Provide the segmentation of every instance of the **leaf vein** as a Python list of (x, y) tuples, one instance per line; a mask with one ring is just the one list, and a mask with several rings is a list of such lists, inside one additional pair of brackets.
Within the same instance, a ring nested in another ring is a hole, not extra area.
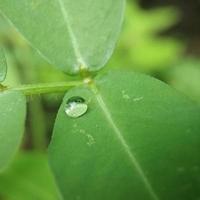
[(111, 126), (118, 139), (123, 147), (125, 152), (129, 158), (131, 162), (141, 177), (144, 184), (147, 189), (153, 200), (159, 200), (159, 199), (152, 186), (145, 174), (141, 166), (133, 153), (127, 143), (120, 130), (113, 119), (111, 114), (101, 94), (98, 90), (95, 85), (92, 85), (92, 90), (95, 95), (97, 101), (105, 116), (108, 122)]
[(78, 63), (80, 64), (80, 67), (85, 68), (87, 68), (87, 65), (81, 53), (80, 48), (78, 44), (77, 39), (71, 25), (69, 18), (68, 13), (65, 7), (63, 0), (58, 0), (58, 1), (62, 15), (63, 15), (66, 26), (67, 29), (71, 40), (75, 55), (76, 58)]

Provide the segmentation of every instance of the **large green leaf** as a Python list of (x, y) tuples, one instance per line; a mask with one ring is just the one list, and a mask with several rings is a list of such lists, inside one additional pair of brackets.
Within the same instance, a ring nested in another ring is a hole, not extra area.
[(16, 27), (45, 58), (51, 63), (59, 67), (66, 72), (76, 73), (81, 69), (79, 68), (88, 67), (92, 71), (101, 68), (105, 64), (112, 54), (120, 29), (123, 16), (124, 6), (125, 0), (46, 0), (20, 0), (20, 4), (18, 1), (6, 0), (0, 0), (0, 9), (4, 15), (8, 17)]
[(3, 82), (5, 80), (7, 72), (7, 64), (4, 52), (2, 48), (0, 46), (0, 82)]
[(21, 93), (13, 91), (11, 92), (1, 92), (0, 95), (0, 113), (1, 111), (0, 118), (0, 171), (6, 167), (12, 159), (16, 152), (20, 144), (22, 138), (24, 127), (26, 108), (26, 99)]
[(16, 158), (15, 162), (2, 174), (0, 174), (0, 199), (12, 200), (56, 200), (60, 199), (59, 194), (52, 175), (49, 168), (46, 156), (39, 153), (31, 153), (20, 153)]
[[(58, 114), (54, 129), (54, 133), (49, 151), (50, 155), (50, 162), (60, 188), (65, 199), (100, 200), (119, 200), (123, 199), (130, 200), (134, 199), (141, 200), (196, 200), (200, 195), (200, 159), (199, 155), (200, 145), (200, 111), (198, 107), (183, 96), (178, 94), (166, 85), (159, 81), (144, 75), (137, 74), (130, 72), (111, 72), (104, 76), (97, 78), (94, 85), (75, 88), (67, 93)], [(65, 112), (66, 102), (74, 96), (79, 96), (83, 98), (88, 105), (88, 111), (82, 116), (78, 118), (70, 118)]]

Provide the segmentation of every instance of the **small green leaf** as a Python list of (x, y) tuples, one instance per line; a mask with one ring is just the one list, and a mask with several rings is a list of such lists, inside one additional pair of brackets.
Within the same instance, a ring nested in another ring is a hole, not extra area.
[(30, 0), (21, 0), (20, 2), (11, 0), (4, 0), (0, 2), (0, 11), (9, 18), (16, 27), (45, 58), (51, 63), (57, 66), (65, 72), (73, 73), (77, 73), (84, 67), (91, 71), (97, 70), (103, 67), (112, 54), (121, 27), (124, 9), (125, 0), (97, 0), (93, 1), (89, 0)]
[(4, 52), (2, 48), (0, 46), (0, 82), (3, 82), (5, 80), (7, 72), (7, 64)]
[(24, 129), (25, 116), (26, 110), (26, 100), (24, 96), (20, 93), (13, 91), (9, 92), (4, 92), (0, 93), (0, 113), (1, 111), (0, 118), (0, 171), (4, 169), (10, 162), (13, 158), (20, 144), (22, 137)]
[(4, 172), (0, 176), (0, 198), (8, 200), (59, 200), (59, 194), (52, 175), (48, 165), (47, 159), (46, 155), (41, 154), (31, 152), (33, 153), (20, 153), (16, 158), (12, 165)]
[[(54, 129), (54, 133), (49, 151), (50, 157), (50, 163), (56, 177), (58, 184), (65, 199), (100, 200), (119, 200), (123, 199), (130, 200), (134, 199), (141, 200), (182, 200), (197, 199), (200, 195), (200, 159), (199, 155), (200, 143), (200, 110), (198, 106), (184, 97), (180, 95), (163, 83), (151, 77), (130, 72), (112, 72), (107, 75), (95, 79), (96, 85), (75, 88), (67, 93), (58, 114)], [(88, 111), (82, 116), (74, 119), (70, 117), (65, 113), (66, 103), (70, 97), (78, 96), (84, 99), (88, 106)]]

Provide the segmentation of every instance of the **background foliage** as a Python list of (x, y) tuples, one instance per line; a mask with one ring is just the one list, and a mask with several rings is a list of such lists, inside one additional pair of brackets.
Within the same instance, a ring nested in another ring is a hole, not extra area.
[[(190, 36), (184, 29), (180, 29), (180, 21), (183, 25), (185, 13), (180, 8), (177, 2), (176, 6), (164, 7), (154, 7), (155, 3), (147, 3), (143, 0), (142, 3), (134, 0), (129, 0), (127, 6), (124, 26), (116, 49), (113, 56), (104, 70), (111, 68), (127, 68), (130, 70), (144, 72), (154, 76), (169, 84), (195, 101), (200, 103), (200, 62), (198, 58), (198, 53), (199, 47), (198, 42), (191, 41)], [(49, 142), (51, 136), (53, 123), (62, 98), (64, 94), (56, 94), (54, 95), (45, 95), (41, 97), (30, 97), (28, 103), (28, 117), (26, 123), (26, 131), (21, 150), (16, 160), (11, 167), (0, 176), (0, 199), (14, 200), (39, 199), (58, 199), (59, 195), (55, 186), (53, 178), (47, 168), (46, 154), (45, 150)], [(70, 77), (59, 71), (42, 59), (12, 27), (1, 16), (0, 21), (0, 43), (6, 48), (6, 56), (8, 63), (8, 76), (4, 83), (10, 86), (15, 86), (24, 83), (49, 82), (75, 79), (74, 77)], [(39, 191), (38, 183), (44, 190), (41, 197), (34, 196)], [(37, 166), (42, 173), (35, 175), (34, 170)], [(20, 184), (16, 184), (16, 178), (19, 178)], [(30, 168), (28, 173), (25, 169)], [(34, 181), (26, 183), (31, 179)], [(192, 23), (194, 27), (196, 23)]]

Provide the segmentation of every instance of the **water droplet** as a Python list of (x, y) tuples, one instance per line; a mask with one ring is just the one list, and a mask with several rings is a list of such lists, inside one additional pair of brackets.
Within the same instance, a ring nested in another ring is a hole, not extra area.
[(85, 101), (82, 97), (74, 96), (76, 97), (71, 97), (67, 102), (67, 104), (65, 108), (65, 112), (69, 117), (73, 118), (77, 118), (83, 115), (87, 112), (88, 108), (88, 106)]
[(88, 146), (91, 146), (95, 144), (95, 140), (92, 135), (88, 134), (86, 135), (88, 140), (87, 143)]
[(136, 97), (138, 98), (134, 98), (133, 101), (139, 101), (143, 100), (143, 97)]
[(131, 99), (129, 98), (131, 97), (127, 94), (126, 93), (123, 89), (122, 93), (122, 97), (127, 100)]

